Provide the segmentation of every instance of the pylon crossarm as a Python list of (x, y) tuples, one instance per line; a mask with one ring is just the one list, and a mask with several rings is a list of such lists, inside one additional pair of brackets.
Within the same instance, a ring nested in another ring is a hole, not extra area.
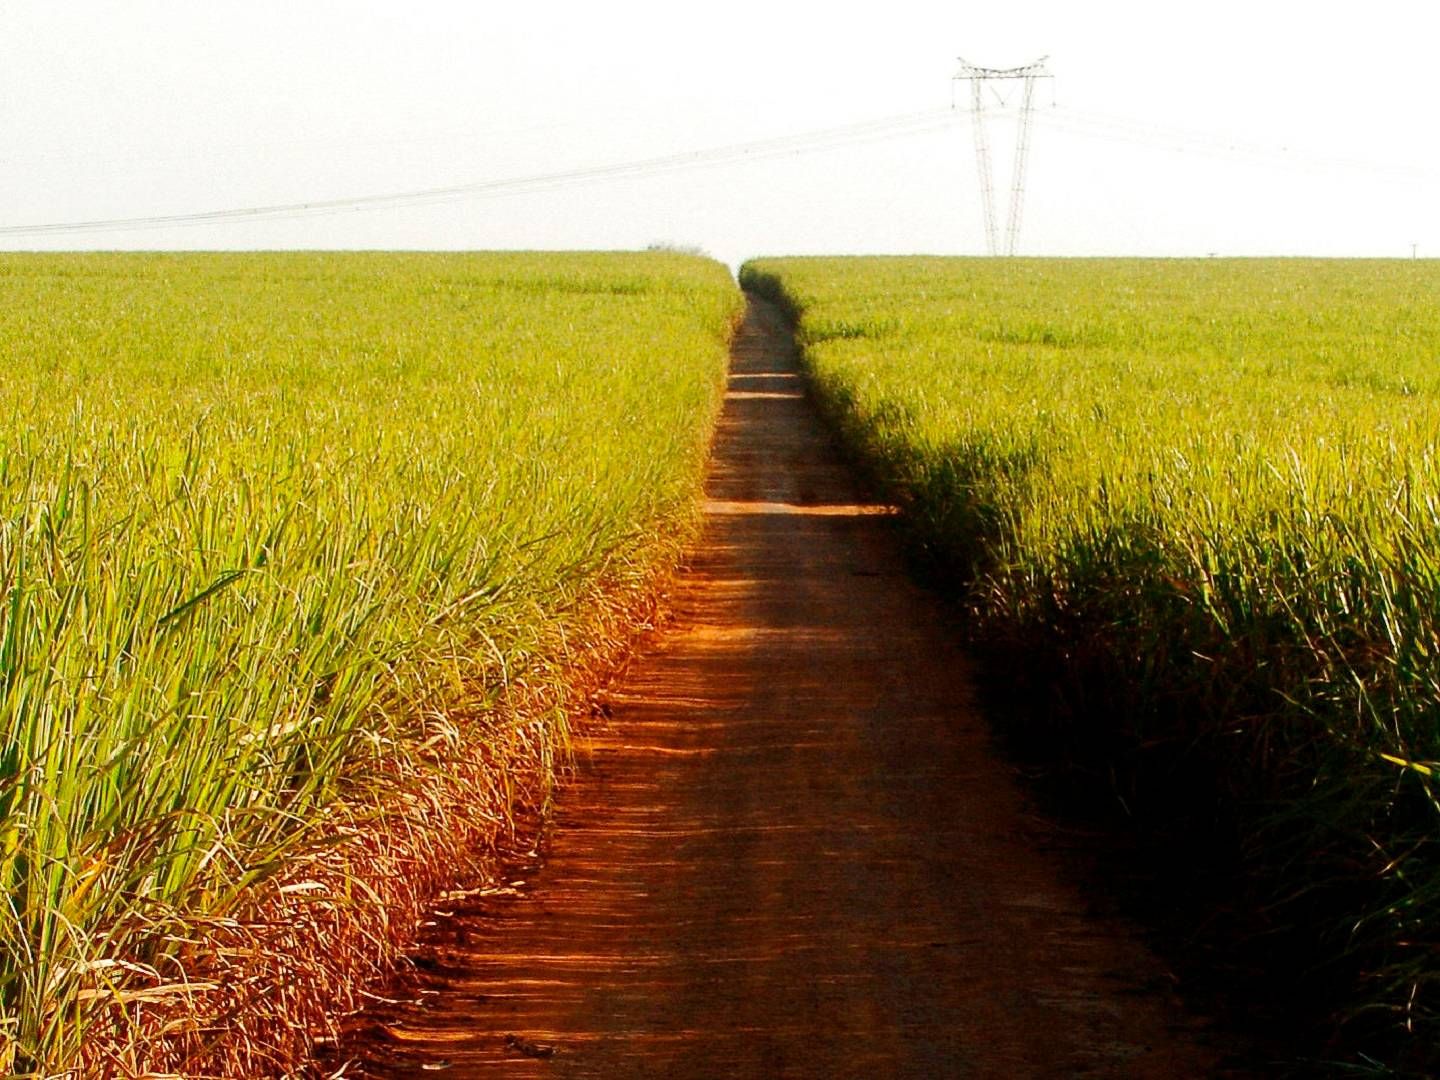
[(960, 72), (953, 78), (960, 79), (1003, 79), (1054, 78), (1044, 67), (1049, 57), (1043, 57), (1029, 64), (1007, 69), (987, 68), (972, 64), (961, 57), (959, 59), (961, 66)]

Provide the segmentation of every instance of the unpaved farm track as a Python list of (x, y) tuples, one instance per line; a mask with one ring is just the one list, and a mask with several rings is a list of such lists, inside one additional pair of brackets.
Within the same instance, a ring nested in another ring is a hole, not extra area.
[(586, 744), (580, 778), (561, 795), (539, 865), (514, 896), (476, 898), (439, 917), (420, 953), (420, 1005), (379, 1011), (345, 1050), (369, 1076), (640, 1077), (1192, 1077), (1228, 1075), (1174, 999), (1167, 974), (1124, 923), (1097, 916), (1048, 851), (1055, 838), (1027, 807), (975, 709), (967, 666), (934, 600), (908, 581), (885, 509), (862, 501), (804, 396), (788, 331), (775, 310), (754, 299), (734, 346), (731, 385), (712, 460), (704, 535), (676, 589), (674, 623), (634, 664), (613, 697), (613, 723)]

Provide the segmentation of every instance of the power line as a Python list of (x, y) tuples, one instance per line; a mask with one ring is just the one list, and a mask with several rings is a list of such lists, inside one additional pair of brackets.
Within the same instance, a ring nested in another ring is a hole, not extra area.
[(1178, 153), (1192, 153), (1256, 165), (1335, 172), (1350, 171), (1432, 184), (1440, 179), (1440, 172), (1422, 167), (1367, 159), (1345, 158), (1315, 153), (1296, 147), (1261, 144), (1218, 133), (1171, 127), (1133, 118), (1057, 106), (1036, 113), (1036, 118), (1044, 125), (1086, 138), (1125, 143)]
[(582, 126), (578, 119), (547, 123), (491, 128), (470, 127), (424, 133), (364, 136), (339, 134), (211, 141), (184, 144), (170, 143), (164, 151), (115, 148), (92, 148), (82, 145), (49, 148), (13, 157), (10, 152), (0, 153), (0, 169), (26, 169), (60, 165), (100, 168), (111, 174), (118, 169), (148, 168), (177, 164), (193, 165), (199, 157), (209, 162), (226, 155), (263, 156), (269, 159), (276, 155), (304, 151), (312, 155), (318, 150), (373, 152), (377, 149), (445, 144), (449, 146), (502, 139), (507, 141), (540, 133), (549, 133)]
[(421, 205), (460, 200), (525, 194), (592, 182), (640, 178), (690, 169), (712, 167), (830, 150), (853, 145), (904, 138), (939, 130), (958, 122), (954, 109), (934, 109), (783, 136), (618, 163), (512, 178), (490, 179), (408, 191), (195, 212), (22, 225), (0, 226), (0, 238), (98, 232), (133, 231), (303, 217)]
[[(1027, 119), (1029, 101), (1017, 108), (983, 102), (969, 108), (931, 109), (781, 136), (635, 160), (518, 177), (487, 179), (450, 185), (379, 194), (180, 213), (0, 226), (0, 239), (193, 227), (320, 216), (536, 193), (590, 183), (646, 178), (675, 172), (750, 163), (928, 134), (971, 120), (982, 126), (987, 118), (1013, 114), (1019, 122)], [(1191, 152), (1253, 164), (1330, 171), (1354, 171), (1425, 183), (1440, 181), (1436, 170), (1376, 161), (1326, 157), (1290, 148), (1249, 143), (1227, 135), (1166, 127), (1132, 118), (1055, 106), (1034, 110), (1034, 118), (1047, 126), (1085, 138), (1127, 143), (1174, 152)], [(1018, 143), (1006, 247), (1013, 252), (1018, 226), (1024, 164), (1023, 143)], [(988, 168), (981, 167), (982, 199), (992, 254), (999, 246)], [(1045, 76), (1038, 64), (1010, 70), (975, 69), (989, 86), (1000, 75), (1020, 80), (1026, 90), (1031, 79)], [(982, 130), (976, 146), (985, 166), (988, 156)], [(979, 89), (982, 80), (976, 77), (971, 88)]]

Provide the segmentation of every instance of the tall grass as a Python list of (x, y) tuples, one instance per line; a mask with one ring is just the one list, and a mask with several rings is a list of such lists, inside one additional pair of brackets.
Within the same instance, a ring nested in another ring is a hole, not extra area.
[[(672, 255), (215, 255), (0, 256), (0, 933), (0, 1068), (53, 1073), (74, 1066), (94, 1025), (123, 1002), (192, 994), (199, 924), (218, 925), (299, 854), (336, 843), (336, 801), (384, 800), (387, 771), (453, 737), (454, 716), (482, 713), (510, 687), (550, 676), (571, 639), (594, 631), (596, 588), (626, 587), (653, 570), (692, 513), (711, 424), (718, 408), (735, 288), (718, 263)], [(540, 736), (563, 753), (563, 725)]]
[(1192, 815), (1232, 829), (1253, 883), (1254, 923), (1291, 943), (1295, 981), (1326, 986), (1355, 1043), (1433, 1068), (1440, 1039), (1440, 854), (1436, 851), (1440, 738), (1440, 265), (1431, 262), (987, 260), (919, 259), (757, 260), (742, 271), (742, 283), (778, 298), (799, 315), (799, 333), (818, 392), (850, 444), (905, 504), (921, 545), (959, 580), (985, 634), (1025, 650), (1070, 688), (1044, 734), (1100, 761), (1116, 798), (1136, 815), (1156, 811), (1177, 797), (1213, 800)]

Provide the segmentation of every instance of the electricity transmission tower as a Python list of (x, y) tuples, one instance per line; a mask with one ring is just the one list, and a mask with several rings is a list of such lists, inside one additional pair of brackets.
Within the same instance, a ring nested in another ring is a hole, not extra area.
[[(1004, 254), (1014, 256), (1016, 252), (1024, 197), (1024, 187), (1034, 89), (1036, 80), (1054, 78), (1045, 68), (1047, 56), (1025, 66), (1006, 69), (983, 68), (970, 63), (961, 57), (961, 70), (954, 77), (954, 82), (969, 82), (975, 147), (981, 191), (988, 252), (992, 256), (1000, 254), (987, 127), (986, 98), (987, 83), (1014, 80), (1022, 81), (1022, 97), (1018, 117), (1011, 182), (1011, 192)], [(1005, 99), (996, 93), (1002, 105)]]

